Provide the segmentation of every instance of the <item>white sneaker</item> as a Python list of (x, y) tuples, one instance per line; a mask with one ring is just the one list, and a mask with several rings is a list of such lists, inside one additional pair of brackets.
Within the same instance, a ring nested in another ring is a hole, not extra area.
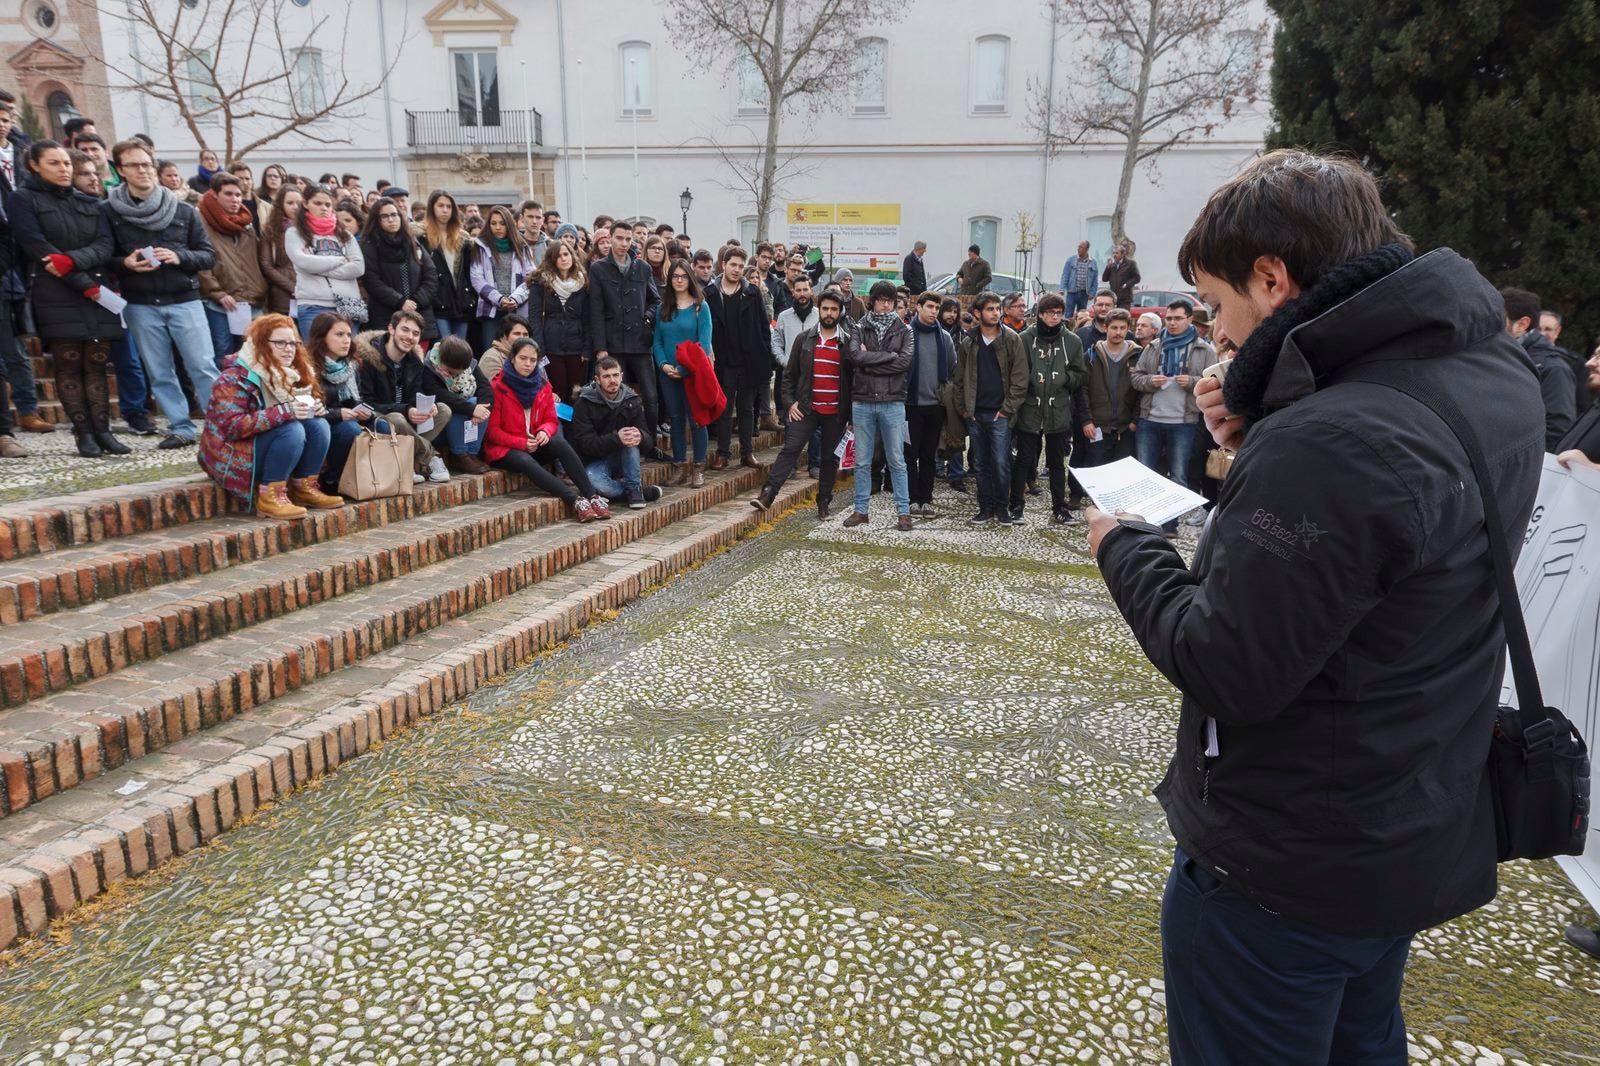
[(1190, 514), (1183, 520), (1185, 525), (1192, 527), (1203, 527), (1207, 519), (1207, 512), (1203, 509), (1198, 509)]
[(426, 480), (423, 474), (413, 472), (412, 479), (413, 484), (422, 484)]
[(449, 481), (451, 476), (440, 457), (435, 456), (429, 460), (427, 480), (433, 482), (440, 483)]

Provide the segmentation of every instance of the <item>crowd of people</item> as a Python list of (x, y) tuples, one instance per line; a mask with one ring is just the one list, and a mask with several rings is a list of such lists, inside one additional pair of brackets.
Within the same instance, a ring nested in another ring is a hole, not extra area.
[[(368, 192), (354, 174), (295, 175), (274, 163), (260, 173), (205, 152), (190, 176), (140, 135), (108, 146), (87, 117), (68, 122), (67, 144), (25, 138), (0, 92), (0, 252), (9, 302), (0, 327), (10, 402), (0, 405), (0, 458), (26, 458), (16, 432), (47, 433), (22, 335), (37, 335), (80, 455), (93, 458), (129, 453), (112, 429), (109, 376), (128, 432), (159, 437), (162, 450), (199, 446), (199, 465), (264, 514), (290, 518), (335, 505), (344, 462), (362, 428), (413, 436), (416, 482), (510, 468), (566, 501), (579, 521), (608, 517), (611, 502), (642, 506), (660, 492), (643, 484), (642, 462), (668, 462), (666, 484), (696, 486), (734, 460), (754, 468), (756, 432), (784, 430), (783, 446), (752, 505), (770, 507), (782, 483), (802, 469), (818, 481), (817, 516), (828, 519), (842, 455), (860, 469), (846, 526), (867, 523), (873, 493), (891, 492), (899, 529), (933, 516), (937, 482), (973, 496), (972, 525), (1021, 523), (1030, 498), (1047, 493), (1050, 520), (1071, 525), (1086, 502), (1069, 469), (1131, 457), (1214, 499), (1194, 386), (1228, 348), (1201, 302), (1181, 297), (1163, 308), (1129, 310), (1141, 273), (1128, 247), (1117, 247), (1103, 268), (1084, 241), (1063, 265), (1060, 288), (1028, 306), (1023, 293), (993, 294), (993, 270), (974, 245), (955, 271), (959, 297), (928, 292), (924, 241), (905, 256), (902, 282), (878, 281), (861, 293), (849, 268), (829, 272), (815, 253), (774, 242), (697, 247), (686, 234), (602, 215), (583, 227), (542, 204), (464, 204), (442, 189), (414, 202), (410, 190), (382, 181)], [(1537, 367), (1549, 414), (1547, 441), (1555, 449), (1588, 403), (1582, 359), (1558, 346), (1562, 319), (1523, 290), (1505, 290), (1508, 324)]]

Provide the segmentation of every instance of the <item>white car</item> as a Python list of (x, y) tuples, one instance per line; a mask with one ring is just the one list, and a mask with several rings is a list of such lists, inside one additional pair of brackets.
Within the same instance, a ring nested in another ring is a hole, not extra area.
[[(1048, 290), (1038, 278), (1027, 278), (1013, 274), (994, 273), (988, 290), (1003, 298), (1017, 291), (1022, 291), (1025, 296), (1025, 304), (1030, 315), (1040, 295)], [(956, 296), (959, 292), (959, 283), (954, 274), (947, 273), (939, 277), (929, 286), (929, 290), (942, 296)]]

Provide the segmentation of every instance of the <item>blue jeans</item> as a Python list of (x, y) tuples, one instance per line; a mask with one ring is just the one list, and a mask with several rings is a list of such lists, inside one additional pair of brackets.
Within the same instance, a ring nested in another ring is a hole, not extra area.
[(125, 333), (121, 339), (112, 342), (110, 353), (118, 389), (118, 404), (121, 417), (125, 421), (131, 416), (147, 413), (149, 397), (148, 383), (131, 334)]
[[(22, 342), (15, 337), (8, 324), (0, 329), (1, 340), (0, 357), (3, 357), (5, 379), (9, 381), (12, 401), (20, 415), (37, 414), (37, 391), (31, 363)], [(0, 313), (9, 317), (11, 312), (9, 303), (0, 304)], [(4, 404), (4, 398), (0, 396), (0, 404)], [(119, 395), (122, 393), (119, 377)]]
[(625, 447), (615, 453), (586, 463), (585, 470), (596, 491), (611, 500), (618, 500), (626, 497), (628, 491), (642, 491), (639, 447)]
[(378, 432), (388, 434), (389, 424), (383, 418), (375, 418), (366, 423), (351, 420), (332, 423), (323, 422), (330, 427), (330, 438), (323, 465), (322, 479), (328, 487), (336, 487), (339, 481), (353, 444), (363, 428), (371, 428)]
[(1087, 309), (1092, 300), (1092, 294), (1081, 290), (1076, 292), (1063, 292), (1062, 295), (1066, 302), (1066, 316), (1069, 320), (1077, 311)]
[(205, 300), (204, 309), (210, 333), (215, 362), (220, 369), (225, 356), (237, 352), (242, 345), (242, 336), (231, 333), (227, 312), (222, 309), (220, 305)]
[(1260, 1063), (1333, 1063), (1366, 1066), (1400, 1066), (1409, 1061), (1400, 995), (1411, 937), (1358, 938), (1334, 933), (1269, 912), (1225, 884), (1178, 848), (1162, 900), (1161, 931), (1171, 1059), (1174, 1066), (1241, 1066)]
[(317, 475), (329, 450), (332, 436), (328, 422), (320, 417), (284, 423), (254, 437), (254, 462), (258, 485), (279, 482), (291, 478), (303, 478)]
[(972, 466), (977, 482), (977, 493), (980, 513), (1001, 517), (1009, 514), (1009, 492), (1011, 460), (1011, 429), (1008, 419), (985, 416), (968, 419), (967, 425), (970, 442)]
[(470, 443), (464, 440), (466, 427), (472, 423), (470, 417), (453, 417), (444, 427), (445, 435), (450, 453), (456, 455), (476, 455), (480, 451), (486, 431), (486, 423), (477, 424), (478, 437)]
[[(335, 311), (333, 307), (322, 305), (299, 303), (296, 309), (296, 322), (302, 342), (308, 339), (311, 326), (318, 314)], [(361, 327), (357, 326), (355, 331), (360, 333)], [(386, 322), (383, 328), (387, 328)]]
[(909, 515), (910, 505), (908, 479), (904, 453), (907, 437), (904, 401), (878, 402), (858, 402), (852, 405), (851, 414), (855, 436), (855, 472), (854, 483), (855, 511), (866, 516), (870, 511), (871, 481), (870, 472), (880, 439), (888, 469), (897, 515)]
[[(1135, 435), (1135, 445), (1138, 462), (1153, 470), (1157, 470), (1164, 450), (1165, 451), (1170, 479), (1185, 487), (1189, 487), (1189, 467), (1192, 456), (1196, 425), (1189, 423), (1163, 423), (1146, 419), (1138, 422), (1138, 429)], [(1162, 528), (1167, 532), (1176, 532), (1177, 526), (1173, 521)]]
[(686, 394), (685, 384), (681, 381), (669, 378), (664, 374), (659, 376), (661, 388), (660, 397), (666, 409), (671, 428), (670, 435), (674, 462), (683, 463), (686, 459), (689, 439), (692, 439), (694, 462), (701, 465), (706, 462), (709, 449), (709, 427), (694, 424)]
[(164, 305), (128, 304), (124, 316), (146, 368), (150, 389), (169, 422), (171, 434), (190, 441), (197, 439), (197, 429), (188, 412), (188, 404), (176, 375), (174, 355), (181, 357), (201, 409), (205, 410), (218, 375), (208, 327), (200, 300)]
[(465, 340), (469, 338), (469, 329), (473, 320), (465, 319), (450, 319), (439, 315), (436, 320), (441, 340), (453, 335)]

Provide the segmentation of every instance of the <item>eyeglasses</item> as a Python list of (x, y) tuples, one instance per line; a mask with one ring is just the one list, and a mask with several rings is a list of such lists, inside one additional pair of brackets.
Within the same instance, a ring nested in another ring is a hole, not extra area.
[(275, 349), (282, 351), (294, 351), (298, 346), (298, 341), (291, 339), (269, 339), (268, 344)]
[(120, 165), (118, 169), (125, 172), (134, 171), (150, 171), (155, 169), (153, 164), (149, 163), (128, 163)]

